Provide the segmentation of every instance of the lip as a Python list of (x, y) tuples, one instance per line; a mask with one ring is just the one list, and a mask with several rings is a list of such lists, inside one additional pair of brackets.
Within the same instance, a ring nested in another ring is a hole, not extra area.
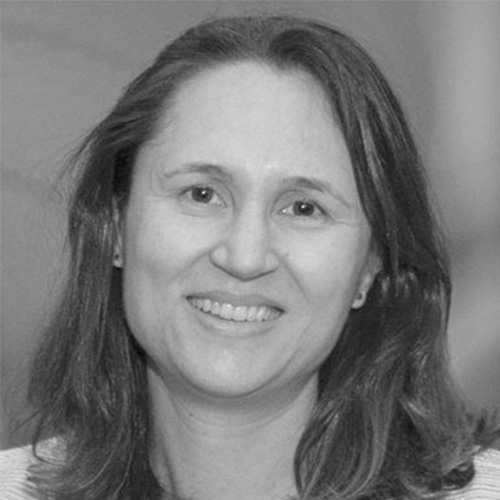
[(206, 298), (212, 301), (221, 304), (225, 303), (230, 304), (235, 307), (241, 306), (245, 306), (249, 307), (256, 306), (256, 307), (265, 306), (275, 309), (282, 313), (286, 312), (285, 307), (281, 304), (272, 299), (260, 294), (238, 294), (222, 291), (209, 291), (205, 292), (198, 292), (186, 295), (186, 299), (204, 299)]
[[(225, 337), (244, 338), (251, 336), (260, 335), (271, 330), (283, 314), (285, 310), (283, 306), (275, 301), (270, 299), (263, 295), (257, 294), (236, 294), (218, 291), (211, 291), (209, 292), (196, 292), (185, 296), (186, 303), (197, 319), (205, 328), (214, 333)], [(192, 304), (193, 299), (207, 299), (220, 304), (229, 304), (235, 307), (242, 306), (256, 307), (265, 306), (281, 312), (277, 317), (267, 321), (234, 321), (225, 319), (217, 315), (212, 315), (197, 308)]]

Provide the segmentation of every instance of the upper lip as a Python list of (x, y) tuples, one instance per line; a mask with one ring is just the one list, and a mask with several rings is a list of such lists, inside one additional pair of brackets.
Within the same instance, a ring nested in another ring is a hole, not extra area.
[(266, 306), (274, 308), (284, 312), (285, 310), (284, 306), (272, 299), (264, 295), (258, 294), (237, 294), (224, 291), (207, 291), (205, 292), (199, 292), (188, 294), (187, 298), (209, 299), (210, 300), (221, 304), (225, 303), (230, 304), (236, 307), (241, 306)]

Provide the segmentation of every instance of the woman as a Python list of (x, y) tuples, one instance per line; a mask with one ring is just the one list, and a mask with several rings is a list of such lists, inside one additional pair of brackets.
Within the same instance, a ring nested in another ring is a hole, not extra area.
[(490, 438), (483, 418), (468, 416), (453, 389), (446, 365), (446, 328), (450, 295), (448, 270), (426, 194), (426, 186), (418, 155), (398, 102), (374, 63), (352, 39), (321, 23), (289, 17), (222, 18), (194, 27), (165, 48), (151, 67), (132, 82), (109, 115), (90, 134), (71, 163), (79, 173), (69, 212), (70, 271), (62, 299), (34, 363), (30, 395), (39, 408), (40, 424), (33, 449), (39, 460), (27, 458), (25, 449), (8, 452), (11, 498), (131, 499), (190, 498), (202, 500), (441, 498), (496, 498), (500, 492), (500, 454), (484, 448)]

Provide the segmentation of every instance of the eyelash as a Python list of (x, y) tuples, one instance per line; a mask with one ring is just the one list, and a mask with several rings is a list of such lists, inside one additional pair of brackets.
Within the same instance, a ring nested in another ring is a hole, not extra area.
[[(284, 215), (293, 217), (293, 216), (306, 219), (312, 219), (323, 218), (326, 216), (326, 212), (315, 202), (309, 199), (300, 199), (294, 201), (282, 210), (281, 211)], [(288, 208), (292, 207), (292, 211), (298, 204), (307, 205), (313, 208), (313, 214), (310, 215), (306, 214), (300, 214), (295, 213), (289, 214), (285, 212)]]
[[(323, 219), (327, 217), (326, 211), (318, 204), (314, 201), (307, 198), (297, 199), (280, 210), (280, 214), (290, 217), (296, 217), (303, 220), (311, 219), (312, 220)], [(188, 187), (181, 192), (181, 197), (188, 198), (188, 202), (198, 205), (213, 205), (223, 207), (227, 206), (223, 199), (219, 196), (214, 188), (209, 185), (203, 184), (196, 184)], [(313, 210), (312, 214), (287, 213), (287, 210), (296, 208), (298, 204), (309, 205)], [(205, 201), (195, 198), (194, 194), (196, 190), (208, 192), (209, 198)], [(219, 201), (213, 201), (215, 196)]]
[[(196, 185), (190, 186), (181, 192), (181, 197), (188, 197), (190, 202), (197, 204), (204, 205), (215, 205), (211, 203), (213, 198), (215, 196), (221, 201), (214, 204), (219, 206), (226, 206), (225, 202), (222, 199), (216, 192), (215, 189), (208, 185), (200, 184)], [(210, 198), (206, 201), (198, 200), (197, 201), (193, 195), (196, 190), (202, 190), (210, 192)]]

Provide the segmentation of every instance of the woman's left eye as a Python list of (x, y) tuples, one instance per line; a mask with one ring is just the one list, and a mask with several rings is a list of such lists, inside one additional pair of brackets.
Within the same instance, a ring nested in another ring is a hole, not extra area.
[(280, 211), (285, 215), (298, 217), (305, 218), (314, 218), (312, 219), (322, 218), (325, 216), (325, 212), (314, 202), (310, 200), (304, 199), (306, 200), (297, 200), (292, 203)]

